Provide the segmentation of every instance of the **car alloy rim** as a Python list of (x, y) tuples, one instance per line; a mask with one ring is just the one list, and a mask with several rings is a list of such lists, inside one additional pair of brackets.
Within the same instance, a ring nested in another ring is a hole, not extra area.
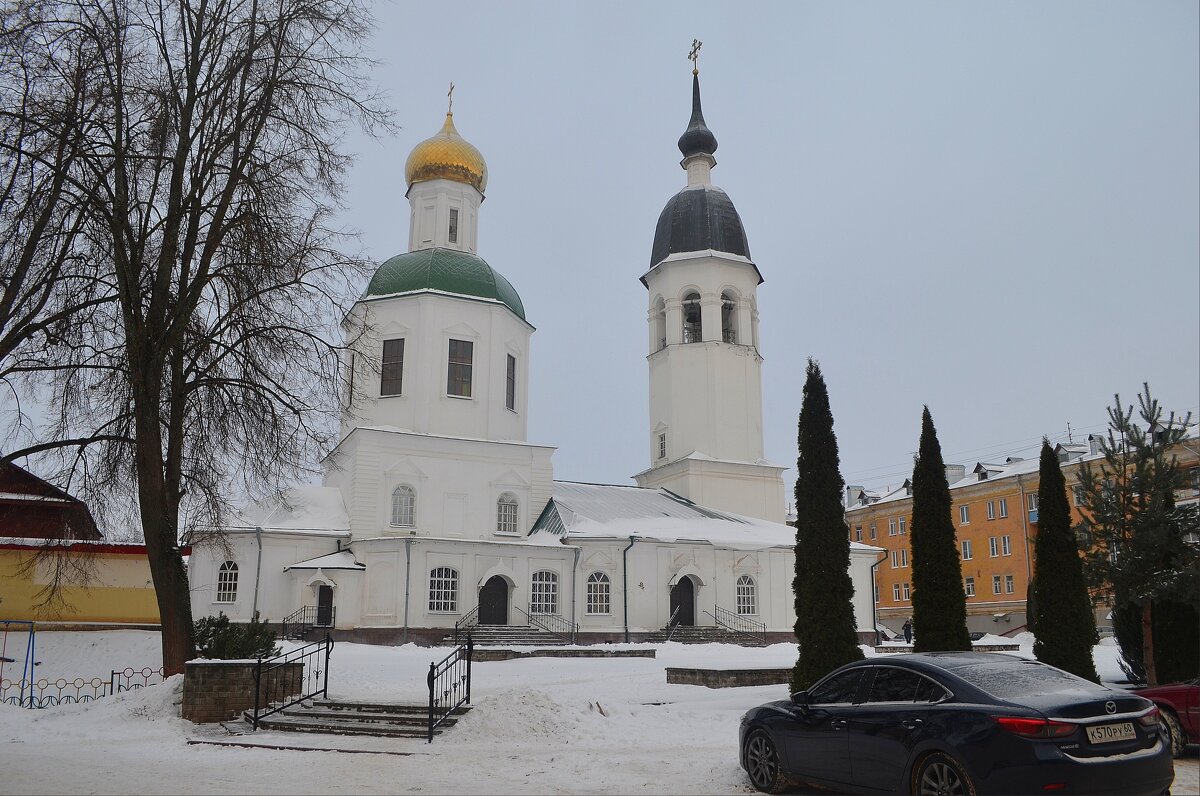
[(963, 781), (956, 770), (945, 762), (934, 762), (925, 767), (922, 775), (920, 791), (921, 796), (960, 796), (966, 793)]
[(755, 785), (762, 788), (768, 788), (772, 785), (776, 775), (777, 767), (777, 762), (774, 748), (766, 736), (759, 734), (752, 737), (748, 745), (747, 761), (751, 778)]

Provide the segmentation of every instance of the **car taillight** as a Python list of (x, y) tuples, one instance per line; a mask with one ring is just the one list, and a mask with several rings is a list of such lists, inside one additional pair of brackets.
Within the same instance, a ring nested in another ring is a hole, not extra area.
[(994, 720), (1005, 730), (1019, 736), (1031, 738), (1056, 738), (1069, 735), (1075, 731), (1077, 725), (1069, 723), (1041, 719), (1018, 717), (994, 716)]
[(1143, 715), (1138, 717), (1138, 721), (1142, 726), (1149, 727), (1155, 726), (1159, 721), (1159, 711), (1157, 707), (1155, 707)]

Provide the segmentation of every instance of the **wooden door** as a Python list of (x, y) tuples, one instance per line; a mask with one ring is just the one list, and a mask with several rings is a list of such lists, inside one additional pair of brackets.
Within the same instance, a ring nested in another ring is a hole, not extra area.
[(508, 584), (502, 576), (492, 576), (479, 591), (479, 623), (483, 625), (508, 625)]
[(318, 587), (318, 598), (316, 622), (316, 626), (321, 627), (329, 627), (333, 625), (333, 587), (323, 584)]
[[(695, 626), (695, 593), (693, 581), (689, 576), (683, 576), (670, 591), (670, 609), (671, 615), (676, 617), (676, 625)], [(676, 616), (676, 609), (678, 609), (678, 615)]]

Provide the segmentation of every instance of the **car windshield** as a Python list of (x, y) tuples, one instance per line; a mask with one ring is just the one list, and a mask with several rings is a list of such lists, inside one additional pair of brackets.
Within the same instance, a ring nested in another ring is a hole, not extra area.
[(996, 697), (1007, 699), (1084, 690), (1104, 690), (1094, 683), (1049, 666), (1032, 662), (1028, 662), (1015, 665), (984, 663), (965, 666), (954, 669), (954, 674)]

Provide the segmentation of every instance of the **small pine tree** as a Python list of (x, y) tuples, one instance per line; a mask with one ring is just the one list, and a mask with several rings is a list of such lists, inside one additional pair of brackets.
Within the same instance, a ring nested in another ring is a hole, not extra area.
[(280, 650), (275, 644), (275, 633), (269, 629), (267, 622), (258, 620), (257, 614), (249, 624), (233, 624), (223, 612), (216, 617), (204, 617), (194, 622), (194, 634), (198, 654), (203, 658), (222, 660), (233, 660), (270, 657), (278, 654)]
[(1040, 458), (1038, 501), (1038, 528), (1034, 550), (1036, 571), (1051, 576), (1035, 578), (1033, 609), (1035, 613), (1033, 626), (1047, 631), (1036, 639), (1033, 649), (1036, 659), (1098, 683), (1092, 651), (1097, 640), (1094, 617), (1083, 572), (1083, 566), (1072, 527), (1064, 477), (1057, 456), (1044, 438)]
[(791, 676), (792, 692), (805, 690), (826, 674), (844, 664), (864, 657), (858, 643), (852, 602), (853, 586), (849, 573), (849, 540), (842, 502), (843, 483), (839, 470), (839, 459), (827, 389), (818, 364), (809, 358), (798, 428), (798, 473), (795, 489), (796, 533), (794, 590), (796, 621), (794, 629), (799, 645), (799, 657)]
[(971, 640), (966, 624), (966, 601), (960, 560), (951, 511), (952, 504), (941, 450), (927, 405), (923, 411), (921, 436), (912, 479), (912, 523), (910, 533), (912, 556), (912, 597), (915, 652), (960, 650), (971, 651)]

